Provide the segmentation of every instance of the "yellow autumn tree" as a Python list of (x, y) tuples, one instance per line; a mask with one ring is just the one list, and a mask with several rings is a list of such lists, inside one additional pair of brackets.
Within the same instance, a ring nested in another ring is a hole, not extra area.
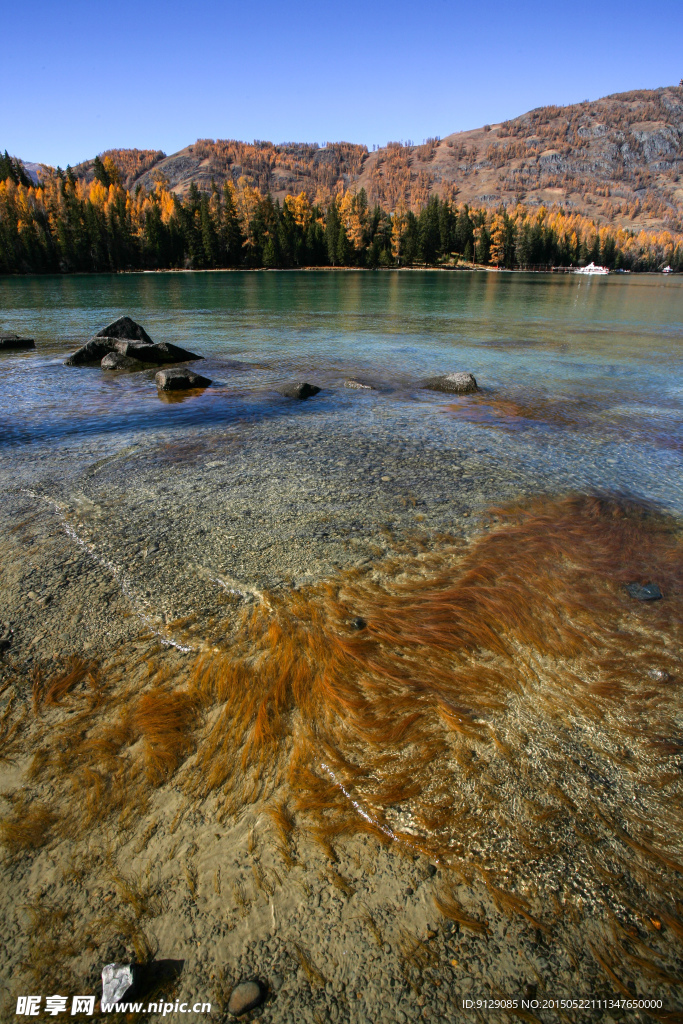
[(392, 218), (391, 247), (392, 255), (395, 261), (400, 264), (400, 260), (402, 249), (403, 236), (407, 222), (405, 206), (401, 205), (395, 210)]
[(505, 222), (501, 214), (495, 213), (491, 221), (490, 238), (490, 251), (489, 255), (490, 263), (498, 267), (505, 262)]
[(312, 209), (306, 193), (302, 191), (298, 196), (294, 197), (290, 195), (286, 196), (284, 202), (285, 206), (293, 216), (295, 223), (305, 231), (307, 230), (312, 218)]

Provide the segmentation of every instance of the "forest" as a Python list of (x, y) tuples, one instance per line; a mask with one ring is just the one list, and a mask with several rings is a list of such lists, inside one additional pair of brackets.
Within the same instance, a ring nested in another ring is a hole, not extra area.
[(369, 203), (365, 189), (345, 188), (342, 179), (321, 203), (305, 194), (287, 195), (281, 204), (242, 178), (202, 190), (194, 182), (182, 198), (171, 191), (161, 174), (149, 192), (139, 184), (131, 191), (124, 186), (124, 174), (111, 157), (95, 158), (92, 181), (77, 177), (70, 168), (48, 173), (38, 185), (31, 182), (22, 165), (5, 153), (0, 159), (0, 274), (98, 272), (173, 269), (340, 267), (377, 268), (470, 265), (511, 269), (546, 269), (578, 266), (592, 261), (616, 270), (653, 271), (669, 266), (675, 271), (683, 271), (683, 236), (667, 231), (635, 231), (599, 223), (558, 206), (475, 208), (426, 190), (419, 209), (397, 205), (391, 210)]

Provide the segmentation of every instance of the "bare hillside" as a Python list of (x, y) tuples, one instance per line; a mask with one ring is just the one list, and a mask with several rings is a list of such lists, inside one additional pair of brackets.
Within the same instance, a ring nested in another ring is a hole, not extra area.
[[(330, 144), (323, 148), (309, 144), (244, 143), (232, 140), (201, 140), (170, 156), (134, 151), (109, 151), (117, 163), (119, 155), (128, 188), (139, 184), (150, 190), (160, 174), (176, 193), (185, 194), (193, 180), (203, 190), (227, 180), (245, 183), (279, 198), (303, 191), (322, 202), (343, 185), (344, 189), (365, 187), (370, 200), (390, 210), (403, 206), (419, 210), (434, 191), (472, 205), (489, 207), (522, 201), (528, 206), (557, 203), (598, 220), (632, 228), (683, 230), (683, 87), (624, 93), (566, 107), (545, 106), (506, 122), (427, 141), (422, 146), (391, 145), (370, 154), (366, 147), (347, 143)], [(91, 161), (77, 169), (85, 176), (93, 174)], [(124, 159), (127, 152), (136, 155), (136, 159)]]

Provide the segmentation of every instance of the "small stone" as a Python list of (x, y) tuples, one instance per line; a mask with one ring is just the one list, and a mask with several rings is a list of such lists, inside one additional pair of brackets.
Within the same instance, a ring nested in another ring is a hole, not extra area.
[(428, 864), (427, 867), (427, 873), (429, 877), (433, 877), (437, 874), (437, 870), (438, 870), (436, 866), (432, 864)]
[(167, 369), (157, 372), (155, 376), (155, 381), (159, 390), (167, 391), (174, 390), (184, 390), (196, 388), (203, 388), (207, 387), (211, 384), (211, 380), (185, 368), (178, 368), (176, 369)]
[(35, 592), (31, 590), (27, 594), (28, 598), (33, 601), (37, 599), (37, 596)]
[(304, 382), (285, 384), (276, 390), (285, 397), (294, 398), (298, 400), (304, 400), (319, 393), (321, 389), (314, 385)]
[(354, 389), (375, 390), (372, 386), (352, 379), (348, 379), (343, 382), (345, 387)]
[(361, 630), (366, 628), (367, 624), (366, 620), (361, 617), (356, 617), (350, 622), (351, 627), (357, 630)]
[(385, 954), (390, 954), (391, 952), (391, 945), (387, 942), (385, 942), (382, 947)]
[(104, 966), (102, 973), (102, 1003), (114, 1003), (120, 1001), (133, 984), (133, 964), (123, 964), (111, 963)]
[(424, 382), (424, 387), (432, 390), (462, 394), (475, 392), (479, 390), (476, 379), (471, 373), (463, 371), (430, 378)]
[(660, 589), (656, 584), (650, 583), (642, 586), (637, 583), (631, 583), (626, 586), (626, 590), (632, 598), (642, 601), (658, 600), (662, 598), (662, 593)]
[(390, 482), (392, 478), (389, 476), (382, 476), (381, 479), (382, 482)]
[(234, 1016), (240, 1016), (260, 1005), (263, 999), (263, 994), (258, 983), (251, 981), (239, 983), (233, 990), (228, 1003), (228, 1012)]
[(282, 987), (284, 982), (283, 978), (280, 974), (276, 973), (271, 976), (270, 982), (270, 989), (276, 993), (280, 991)]
[(412, 887), (407, 887), (406, 891), (406, 896), (410, 897), (414, 895), (414, 891)]

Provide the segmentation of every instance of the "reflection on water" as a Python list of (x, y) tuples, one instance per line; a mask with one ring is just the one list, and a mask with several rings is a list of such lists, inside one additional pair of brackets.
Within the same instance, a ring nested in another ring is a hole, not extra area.
[(184, 390), (170, 391), (158, 390), (157, 397), (165, 404), (179, 404), (189, 400), (189, 399), (196, 398), (204, 394), (207, 388), (194, 388)]
[[(150, 434), (267, 420), (284, 427), (291, 416), (304, 417), (324, 433), (361, 416), (405, 434), (426, 432), (440, 445), (454, 444), (465, 427), (554, 442), (554, 459), (577, 437), (660, 451), (679, 452), (683, 441), (683, 280), (650, 276), (578, 280), (572, 276), (444, 273), (233, 273), (229, 272), (3, 279), (0, 283), (1, 329), (35, 336), (37, 351), (0, 356), (0, 445)], [(153, 370), (130, 374), (103, 373), (97, 368), (65, 368), (63, 358), (105, 324), (125, 313), (135, 317), (156, 340), (167, 340), (204, 354), (201, 370), (215, 382), (210, 389), (177, 394), (157, 393)], [(419, 386), (425, 376), (458, 370), (474, 372), (483, 393), (463, 399), (429, 393)], [(276, 394), (277, 385), (290, 380), (307, 380), (323, 388), (315, 399), (303, 404), (288, 402)], [(361, 392), (343, 387), (348, 376), (368, 382), (377, 390)]]

